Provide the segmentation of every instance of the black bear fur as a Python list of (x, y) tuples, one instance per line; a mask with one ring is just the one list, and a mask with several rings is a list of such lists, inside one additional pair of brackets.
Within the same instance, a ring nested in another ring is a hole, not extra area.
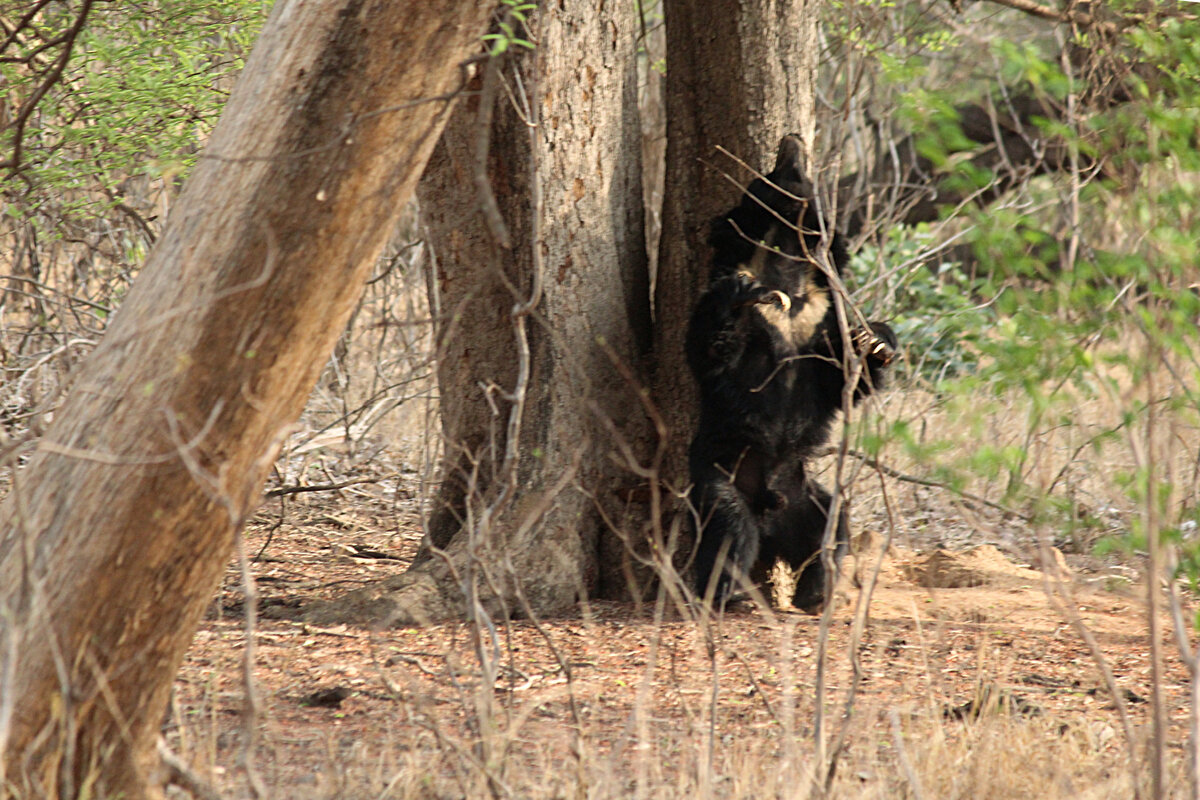
[[(799, 142), (791, 135), (782, 141), (775, 169), (764, 179), (754, 180), (736, 207), (714, 220), (709, 240), (714, 252), (708, 287), (692, 312), (687, 335), (687, 359), (700, 389), (700, 421), (690, 449), (691, 501), (700, 522), (694, 571), (697, 594), (723, 604), (738, 580), (759, 581), (779, 558), (800, 572), (792, 604), (814, 614), (826, 601), (825, 573), (820, 554), (832, 498), (829, 492), (806, 473), (806, 461), (827, 441), (832, 421), (842, 406), (848, 363), (839, 322), (840, 304), (835, 302), (824, 262), (841, 274), (848, 257), (843, 241), (824, 222), (813, 201), (813, 192), (799, 165)], [(885, 323), (871, 322), (866, 329), (849, 326), (852, 358), (862, 358), (861, 378), (854, 392), (855, 402), (882, 386), (885, 369), (895, 353), (896, 336)], [(848, 528), (844, 510), (839, 516), (835, 538), (835, 561), (848, 549)]]

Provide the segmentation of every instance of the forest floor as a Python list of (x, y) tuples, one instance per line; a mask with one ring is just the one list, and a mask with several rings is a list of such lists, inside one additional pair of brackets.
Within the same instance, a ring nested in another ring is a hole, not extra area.
[[(1131, 772), (1145, 785), (1145, 749), (1152, 731), (1153, 667), (1143, 589), (1095, 559), (1051, 557), (1063, 570), (1055, 580), (990, 546), (959, 550), (878, 548), (848, 559), (823, 649), (820, 618), (742, 603), (708, 624), (672, 607), (594, 602), (565, 618), (497, 623), (494, 641), (481, 631), (492, 668), (486, 676), (477, 656), (477, 631), (463, 623), (378, 631), (347, 627), (322, 628), (274, 617), (404, 569), (417, 545), (409, 512), (383, 501), (387, 486), (372, 485), (267, 504), (245, 536), (262, 614), (254, 627), (253, 694), (246, 687), (247, 632), (239, 564), (233, 564), (178, 676), (166, 742), (226, 797), (254, 796), (255, 779), (280, 798), (621, 797), (807, 797), (816, 767), (838, 751), (832, 797), (1131, 797)], [(1168, 724), (1169, 785), (1180, 792), (1188, 714), (1189, 681), (1163, 617), (1161, 696)], [(881, 567), (862, 635), (854, 635), (856, 603), (876, 563)], [(1122, 696), (1116, 703), (1080, 628), (1089, 631)], [(814, 725), (824, 729), (825, 756), (815, 751)], [(855, 642), (859, 680), (854, 679), (851, 644)], [(816, 697), (825, 697), (818, 723)]]

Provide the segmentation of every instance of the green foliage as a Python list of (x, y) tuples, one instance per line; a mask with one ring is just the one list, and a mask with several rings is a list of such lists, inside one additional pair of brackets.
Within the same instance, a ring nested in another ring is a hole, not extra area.
[[(1124, 532), (1108, 543), (1106, 552), (1144, 550), (1152, 533), (1175, 552), (1181, 574), (1200, 584), (1200, 543), (1195, 539), (1195, 492), (1156, 437), (1155, 429), (1193, 425), (1200, 408), (1197, 322), (1200, 306), (1194, 287), (1200, 279), (1200, 147), (1200, 22), (1178, 18), (1130, 29), (1123, 59), (1141, 66), (1129, 80), (1135, 100), (1102, 113), (1039, 126), (1044, 134), (1065, 138), (1080, 164), (1079, 172), (1025, 185), (1025, 201), (973, 211), (971, 235), (977, 258), (989, 271), (979, 291), (993, 299), (997, 321), (992, 335), (976, 339), (981, 368), (956, 389), (966, 394), (986, 387), (996, 396), (1017, 394), (1028, 409), (1026, 441), (1047, 437), (1046, 430), (1073, 426), (1072, 408), (1092, 397), (1121, 408), (1120, 437), (1094, 440), (1098, 450), (1120, 442), (1133, 454), (1132, 466), (1106, 476), (1129, 515)], [(1082, 90), (1080, 83), (1032, 47), (1000, 41), (994, 46), (1007, 78), (1062, 103)], [(965, 147), (947, 102), (916, 98), (928, 126), (921, 150), (965, 185), (976, 185), (985, 177), (963, 169), (952, 156)], [(1010, 491), (1052, 514), (1073, 508), (1060, 497), (1047, 496), (1015, 454), (979, 450), (978, 463), (963, 465), (971, 474), (990, 478), (998, 467), (1011, 473)], [(1092, 180), (1093, 155), (1104, 157), (1106, 180)]]
[[(83, 28), (61, 80), (43, 97), (24, 137), (22, 180), (8, 179), (3, 187), (11, 202), (10, 213), (22, 214), (42, 227), (57, 232), (58, 222), (99, 218), (126, 202), (126, 191), (137, 178), (160, 179), (172, 184), (183, 178), (194, 164), (201, 144), (210, 133), (270, 4), (248, 0), (162, 0), (158, 2), (98, 4)], [(18, 96), (28, 96), (37, 82), (21, 64), (0, 64), (0, 76)], [(10, 127), (0, 134), (0, 151), (11, 152), (14, 132)]]
[(660, 54), (656, 57), (650, 51), (650, 39), (652, 32), (664, 26), (664, 16), (662, 0), (638, 0), (637, 7), (640, 29), (637, 41), (639, 60), (644, 60), (648, 69), (661, 75), (666, 75), (666, 57)]
[(497, 29), (482, 36), (483, 41), (488, 44), (490, 57), (499, 56), (515, 46), (522, 47), (530, 50), (534, 49), (534, 44), (526, 38), (525, 31), (529, 12), (536, 8), (536, 4), (515, 0), (502, 0), (501, 17), (496, 24)]
[(936, 16), (928, 14), (919, 4), (899, 3), (894, 0), (831, 0), (826, 6), (827, 13), (823, 25), (826, 33), (843, 45), (877, 60), (883, 69), (885, 80), (895, 80), (893, 69), (924, 71), (928, 54), (938, 53), (957, 44), (960, 36), (956, 31), (940, 23)]
[[(1200, 22), (1173, 4), (1139, 5), (1114, 38), (1083, 26), (1054, 26), (1015, 12), (967, 6), (956, 15), (924, 2), (896, 8), (862, 1), (837, 3), (828, 27), (839, 59), (864, 65), (830, 74), (827, 95), (848, 94), (847, 117), (862, 111), (851, 156), (867, 164), (898, 155), (887, 148), (911, 131), (916, 152), (929, 161), (929, 173), (899, 178), (928, 182), (965, 201), (927, 228), (876, 235), (853, 262), (854, 276), (871, 314), (893, 321), (906, 357), (895, 366), (902, 379), (932, 388), (937, 413), (955, 422), (949, 431), (925, 426), (919, 410), (861, 434), (862, 444), (872, 455), (888, 445), (920, 465), (921, 474), (957, 489), (1003, 488), (1002, 502), (1027, 514), (1053, 538), (1089, 544), (1110, 533), (1109, 553), (1136, 554), (1157, 538), (1168, 548), (1180, 574), (1200, 590), (1200, 488), (1196, 447), (1200, 408)], [(959, 110), (969, 103), (997, 112), (996, 125), (1014, 132), (1011, 111), (1039, 102), (1051, 111), (1020, 128), (1021, 142), (1047, 157), (1041, 165), (993, 158), (979, 142), (979, 114), (970, 118), (972, 136), (965, 134)], [(1119, 4), (1103, 9), (1103, 20), (1121, 12)], [(970, 249), (938, 249), (952, 240)], [(886, 204), (886, 190), (872, 199)]]
[(991, 47), (1001, 66), (1001, 79), (1007, 84), (1027, 87), (1036, 93), (1048, 95), (1058, 100), (1064, 100), (1071, 91), (1078, 91), (1079, 87), (1071, 77), (1064, 73), (1058, 63), (1053, 60), (1034, 42), (998, 39), (991, 43)]
[(868, 316), (882, 314), (889, 318), (907, 356), (895, 368), (907, 372), (909, 381), (919, 378), (937, 387), (948, 379), (970, 374), (977, 369), (980, 340), (995, 323), (995, 315), (987, 303), (981, 302), (978, 292), (981, 283), (970, 278), (959, 263), (930, 256), (932, 237), (927, 225), (914, 230), (894, 228), (883, 245), (866, 244), (851, 261), (850, 270), (857, 285), (865, 285), (881, 264), (893, 265), (898, 277), (888, 285), (888, 303), (869, 312)]

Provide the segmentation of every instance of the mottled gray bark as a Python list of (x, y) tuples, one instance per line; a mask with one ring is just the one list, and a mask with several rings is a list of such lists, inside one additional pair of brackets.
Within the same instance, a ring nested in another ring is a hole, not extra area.
[(734, 203), (754, 174), (717, 150), (722, 148), (754, 169), (768, 172), (783, 134), (798, 133), (810, 148), (814, 138), (814, 89), (818, 51), (818, 0), (666, 0), (664, 5), (667, 33), (666, 113), (668, 142), (662, 236), (655, 299), (656, 318), (654, 398), (667, 417), (672, 435), (671, 476), (680, 483), (687, 483), (683, 455), (696, 420), (695, 389), (684, 356), (684, 337), (691, 308), (706, 285), (710, 252), (707, 243), (709, 221)]
[[(640, 442), (647, 426), (635, 383), (651, 333), (640, 177), (640, 137), (636, 99), (637, 7), (631, 2), (596, 4), (570, 1), (545, 7), (532, 20), (534, 52), (513, 53), (487, 67), (472, 85), (481, 95), (458, 109), (430, 163), (419, 194), (437, 265), (439, 390), (447, 455), (443, 490), (437, 499), (424, 551), (410, 571), (308, 612), (311, 618), (394, 624), (463, 616), (475, 591), (490, 614), (559, 613), (598, 589), (616, 572), (604, 544), (621, 520), (621, 486), (632, 479), (619, 463), (618, 437)], [(494, 98), (494, 121), (481, 130), (489, 99)]]

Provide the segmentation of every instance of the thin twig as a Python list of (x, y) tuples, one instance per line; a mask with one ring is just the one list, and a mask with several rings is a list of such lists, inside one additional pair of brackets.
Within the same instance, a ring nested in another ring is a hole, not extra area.
[(893, 709), (888, 712), (898, 761), (912, 792), (914, 800), (924, 800), (924, 794), (920, 780), (909, 758), (905, 747), (898, 713)]
[(1135, 798), (1141, 798), (1137, 744), (1131, 719), (1124, 698), (1108, 660), (1099, 643), (1078, 612), (1078, 605), (1073, 597), (1069, 583), (1062, 580), (1051, 581), (1049, 565), (1056, 563), (1050, 554), (1044, 530), (1039, 529), (1037, 533), (1042, 564), (1041, 579), (1045, 596), (1051, 605), (1061, 617), (1067, 620), (1088, 649), (1093, 661), (1099, 671), (1116, 708), (1128, 751), (1131, 781)]
[(1093, 27), (1107, 34), (1116, 34), (1121, 29), (1113, 23), (1099, 20), (1094, 15), (1072, 10), (1060, 10), (1036, 3), (1031, 0), (989, 0), (991, 2), (1017, 10), (1030, 15), (1053, 21), (1076, 25), (1082, 27)]
[(32, 21), (52, 0), (38, 0), (26, 13), (22, 18), (15, 23), (13, 28), (9, 33), (3, 42), (0, 42), (0, 53), (2, 53), (10, 46), (17, 41), (17, 37), (20, 32), (31, 25)]
[(242, 744), (239, 755), (239, 764), (244, 769), (251, 792), (256, 800), (264, 800), (270, 795), (256, 765), (256, 749), (259, 737), (259, 722), (262, 706), (254, 673), (256, 657), (256, 631), (259, 594), (250, 568), (240, 524), (235, 535), (237, 556), (243, 587), (246, 640), (242, 663), (244, 687), (244, 699), (242, 720), (243, 728)]
[[(880, 462), (876, 459), (860, 451), (849, 449), (845, 454), (859, 460), (869, 467), (898, 480), (923, 486), (945, 490), (957, 495), (968, 501), (984, 505), (1027, 522), (1033, 522), (1033, 516), (1016, 510), (967, 491), (958, 489), (946, 483), (907, 474), (899, 471)], [(815, 456), (826, 456), (838, 454), (838, 450), (833, 447), (826, 447), (816, 451)]]
[(167, 774), (167, 783), (178, 787), (189, 793), (197, 800), (222, 800), (220, 794), (206, 781), (198, 775), (181, 759), (170, 750), (161, 738), (157, 741), (157, 750), (160, 761)]
[(512, 247), (510, 234), (502, 216), (490, 182), (487, 169), (494, 108), (500, 81), (500, 73), (505, 62), (504, 55), (494, 55), (485, 62), (482, 88), (480, 96), (475, 131), (475, 153), (472, 173), (481, 211), (493, 239), (499, 247), (508, 251)]
[[(1188, 638), (1188, 631), (1193, 628), (1184, 621), (1182, 601), (1174, 579), (1168, 579), (1166, 583), (1168, 596), (1168, 606), (1172, 620), (1178, 654), (1188, 670), (1190, 690), (1189, 727), (1190, 742), (1188, 749), (1189, 786), (1191, 800), (1200, 800), (1200, 650), (1194, 649)], [(1173, 562), (1169, 567), (1168, 574), (1173, 575), (1177, 574), (1178, 564)]]
[(895, 518), (885, 482), (880, 472), (880, 488), (888, 522), (886, 537), (882, 544), (867, 581), (863, 583), (859, 591), (847, 649), (853, 670), (852, 680), (843, 704), (842, 722), (834, 744), (829, 753), (825, 789), (827, 795), (831, 792), (839, 760), (849, 741), (850, 725), (854, 704), (863, 676), (862, 664), (858, 654), (869, 616), (871, 600), (886, 558), (891, 548), (895, 532)]
[(372, 483), (378, 483), (398, 476), (395, 472), (391, 474), (372, 478), (353, 479), (337, 483), (305, 486), (292, 486), (276, 488), (265, 493), (265, 498), (274, 498), (303, 493), (313, 492), (336, 491), (351, 486)]

